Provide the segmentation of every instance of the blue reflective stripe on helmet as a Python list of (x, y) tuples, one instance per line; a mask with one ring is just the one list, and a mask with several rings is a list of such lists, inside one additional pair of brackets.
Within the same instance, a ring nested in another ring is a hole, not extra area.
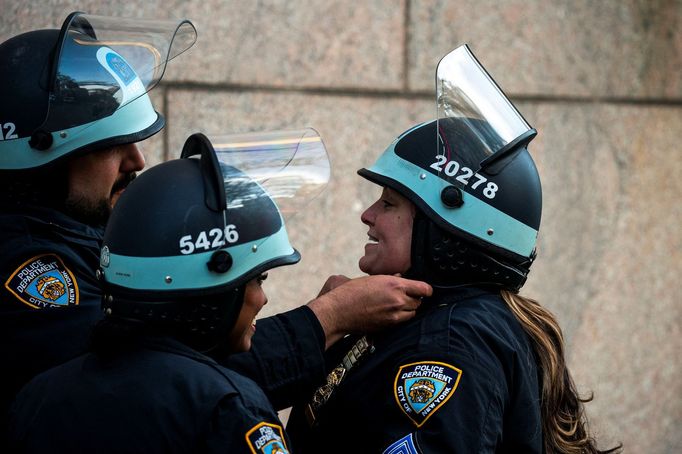
[(87, 124), (60, 131), (52, 132), (54, 143), (49, 149), (44, 151), (33, 149), (28, 144), (30, 137), (12, 140), (0, 141), (0, 169), (9, 169), (13, 170), (39, 167), (78, 149), (93, 143), (122, 136), (132, 135), (140, 132), (151, 126), (158, 118), (158, 113), (154, 110), (149, 95), (145, 94), (122, 107), (109, 116)]
[(444, 221), (454, 227), (492, 244), (525, 257), (530, 257), (535, 246), (538, 231), (532, 228), (462, 190), (462, 194), (464, 203), (462, 208), (449, 208), (444, 205), (440, 198), (441, 191), (445, 185), (444, 181), (437, 176), (425, 171), (412, 163), (396, 155), (392, 146), (384, 153), (367, 170), (407, 187)]
[(143, 290), (177, 290), (200, 289), (224, 286), (234, 282), (254, 269), (276, 259), (290, 256), (296, 253), (290, 244), (283, 224), (279, 231), (265, 239), (222, 249), (229, 252), (234, 260), (233, 266), (225, 273), (209, 272), (207, 264), (215, 250), (195, 254), (164, 257), (132, 257), (110, 253), (108, 257), (108, 266), (103, 266), (107, 282), (130, 289)]

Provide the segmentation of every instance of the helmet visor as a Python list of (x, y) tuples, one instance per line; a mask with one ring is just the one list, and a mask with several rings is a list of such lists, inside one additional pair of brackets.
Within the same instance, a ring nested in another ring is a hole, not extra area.
[[(439, 156), (447, 155), (447, 162), (454, 160), (460, 164), (476, 165), (498, 153), (503, 153), (525, 139), (530, 140), (534, 135), (534, 131), (465, 44), (445, 55), (438, 64), (436, 78)], [(454, 122), (459, 130), (468, 129), (467, 135), (472, 143), (462, 149), (455, 144), (448, 143), (444, 131)], [(473, 170), (478, 170), (478, 165)]]
[[(78, 125), (85, 125), (110, 115), (151, 90), (163, 76), (167, 62), (191, 47), (198, 37), (192, 22), (185, 20), (165, 20), (129, 19), (73, 13), (65, 22), (60, 33), (60, 41), (57, 45), (50, 83), (50, 99), (47, 117), (42, 128), (49, 132)], [(64, 123), (65, 116), (71, 119), (69, 124)]]
[[(330, 165), (328, 155), (322, 139), (314, 129), (308, 128), (300, 130), (252, 133), (216, 136), (209, 136), (219, 162), (223, 165), (235, 167), (261, 186), (277, 205), (285, 220), (291, 219), (325, 189), (330, 177)], [(231, 204), (240, 203), (233, 194), (227, 193), (228, 211)], [(240, 197), (253, 198), (256, 194), (240, 194)], [(225, 183), (227, 188), (228, 180), (226, 175)]]

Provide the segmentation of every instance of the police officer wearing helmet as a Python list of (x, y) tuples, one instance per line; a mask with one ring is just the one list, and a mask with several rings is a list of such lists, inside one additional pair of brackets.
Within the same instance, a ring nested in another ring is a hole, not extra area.
[(5, 363), (0, 400), (1, 424), (4, 428), (6, 408), (15, 393), (33, 374), (81, 353), (87, 344), (90, 328), (100, 316), (100, 291), (95, 277), (104, 226), (112, 206), (125, 187), (144, 166), (145, 160), (136, 144), (163, 129), (165, 120), (154, 108), (147, 93), (161, 78), (167, 61), (190, 47), (196, 39), (195, 27), (188, 21), (133, 20), (73, 13), (65, 21), (61, 29), (36, 30), (18, 35), (0, 44), (0, 97), (4, 100), (0, 107), (0, 322), (2, 356)]
[[(18, 394), (9, 431), (16, 450), (23, 452), (65, 451), (130, 452), (219, 452), (252, 453), (291, 452), (289, 442), (276, 413), (262, 390), (250, 379), (217, 363), (215, 358), (250, 349), (256, 316), (267, 300), (261, 286), (270, 269), (299, 262), (300, 254), (290, 245), (282, 215), (275, 201), (301, 199), (324, 186), (329, 175), (326, 151), (318, 135), (309, 129), (302, 133), (294, 132), (290, 140), (278, 139), (282, 146), (269, 149), (257, 145), (247, 151), (218, 153), (219, 143), (267, 143), (263, 135), (224, 137), (213, 143), (202, 134), (189, 136), (181, 158), (156, 165), (137, 178), (120, 198), (106, 229), (98, 275), (103, 282), (104, 319), (95, 329), (91, 352), (37, 376)], [(262, 176), (276, 165), (280, 175)]]
[(298, 452), (319, 452), (316, 447), (326, 439), (329, 452), (424, 453), (489, 453), (600, 452), (588, 430), (581, 401), (566, 367), (561, 331), (553, 315), (536, 302), (519, 295), (533, 261), (541, 214), (541, 189), (539, 175), (526, 146), (536, 134), (468, 49), (465, 44), (443, 57), (437, 68), (438, 119), (417, 125), (399, 136), (372, 166), (357, 173), (384, 188), (380, 198), (362, 214), (361, 221), (368, 226), (369, 241), (358, 266), (367, 274), (398, 273), (433, 284), (433, 296), (424, 300), (415, 318), (378, 334), (348, 340), (345, 345), (338, 344), (328, 355), (329, 378), (305, 404), (294, 407), (287, 429)]

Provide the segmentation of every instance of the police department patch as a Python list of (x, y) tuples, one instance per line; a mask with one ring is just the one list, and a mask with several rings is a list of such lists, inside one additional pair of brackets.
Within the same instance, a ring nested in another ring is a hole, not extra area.
[(246, 433), (246, 441), (253, 454), (289, 454), (283, 434), (283, 429), (280, 425), (261, 422), (255, 426)]
[(406, 436), (396, 441), (389, 446), (382, 454), (419, 454), (414, 442), (412, 432)]
[(13, 272), (5, 283), (5, 287), (22, 302), (35, 309), (78, 305), (79, 301), (78, 285), (72, 273), (57, 255), (51, 254), (44, 254), (32, 258), (22, 264)]
[(402, 411), (419, 427), (449, 399), (457, 388), (462, 371), (446, 363), (425, 361), (401, 366), (396, 376), (394, 387), (395, 398)]

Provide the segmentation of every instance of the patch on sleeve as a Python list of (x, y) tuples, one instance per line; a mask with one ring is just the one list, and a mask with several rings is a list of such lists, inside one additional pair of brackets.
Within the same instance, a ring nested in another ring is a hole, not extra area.
[(413, 440), (413, 434), (411, 433), (406, 436), (396, 441), (389, 446), (382, 454), (420, 454), (416, 447)]
[(32, 308), (38, 309), (79, 305), (79, 296), (78, 285), (72, 272), (68, 269), (56, 254), (43, 254), (32, 258), (22, 264), (13, 272), (5, 283), (5, 287), (21, 301)]
[(280, 425), (261, 422), (255, 426), (246, 433), (246, 441), (253, 454), (289, 454), (283, 434), (283, 429)]
[(400, 367), (396, 376), (394, 386), (394, 392), (397, 404), (418, 428), (449, 399), (457, 388), (462, 372), (461, 370), (446, 363), (425, 361), (407, 364)]

